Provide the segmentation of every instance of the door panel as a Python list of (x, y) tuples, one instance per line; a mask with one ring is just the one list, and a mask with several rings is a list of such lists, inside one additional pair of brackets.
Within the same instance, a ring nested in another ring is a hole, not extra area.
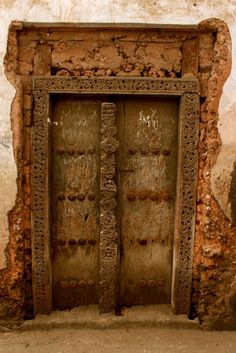
[(117, 218), (119, 222), (121, 256), (120, 261), (120, 305), (170, 303), (171, 292), (172, 258), (173, 246), (174, 216), (176, 177), (178, 121), (178, 100), (171, 98), (133, 97), (135, 98), (116, 99), (117, 110), (116, 119), (118, 127), (118, 137), (120, 144), (117, 155), (117, 168), (118, 202)]
[[(119, 305), (170, 303), (171, 291), (172, 264), (177, 156), (178, 130), (178, 99), (161, 97), (112, 97), (112, 101), (116, 104), (116, 121), (118, 133), (119, 146), (116, 157), (117, 207), (117, 220), (120, 243), (120, 288)], [(100, 127), (101, 103), (105, 98), (84, 98), (68, 95), (57, 95), (52, 98), (51, 149), (51, 247), (53, 294), (53, 308), (70, 308), (84, 304), (98, 303), (99, 265), (99, 209)]]
[(98, 262), (99, 246), (99, 128), (101, 101), (94, 99), (74, 97), (70, 95), (56, 95), (52, 100), (51, 144), (52, 148), (51, 173), (51, 246), (53, 293), (53, 308), (70, 308), (82, 304), (98, 303), (98, 280), (99, 266)]

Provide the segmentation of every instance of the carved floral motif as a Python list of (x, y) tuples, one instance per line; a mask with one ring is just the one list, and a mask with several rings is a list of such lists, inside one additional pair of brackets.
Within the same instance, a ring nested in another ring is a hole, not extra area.
[[(34, 305), (35, 313), (49, 313), (51, 309), (51, 290), (49, 213), (48, 198), (49, 193), (48, 166), (49, 150), (49, 98), (50, 94), (62, 93), (87, 94), (91, 93), (151, 95), (171, 95), (180, 96), (179, 149), (177, 187), (177, 197), (175, 223), (175, 247), (172, 302), (176, 313), (185, 313), (189, 311), (192, 277), (192, 250), (194, 239), (195, 195), (196, 189), (198, 129), (199, 104), (198, 83), (196, 79), (164, 79), (142, 78), (108, 78), (52, 77), (34, 78), (34, 110), (33, 155), (33, 247), (33, 271)], [(116, 299), (116, 282), (118, 259), (115, 207), (116, 186), (114, 181), (115, 171), (115, 152), (118, 146), (115, 138), (116, 130), (114, 123), (115, 117), (115, 106), (111, 103), (104, 103), (102, 107), (101, 122), (101, 159), (100, 182), (101, 195), (100, 206), (100, 297), (99, 301), (101, 312), (114, 310)]]

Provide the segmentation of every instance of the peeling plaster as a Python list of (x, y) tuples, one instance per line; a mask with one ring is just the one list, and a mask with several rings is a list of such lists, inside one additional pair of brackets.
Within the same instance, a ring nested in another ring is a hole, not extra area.
[(232, 0), (219, 0), (214, 2), (210, 0), (189, 1), (175, 0), (175, 11), (173, 11), (173, 0), (154, 0), (150, 1), (140, 0), (95, 0), (92, 5), (86, 0), (30, 0), (20, 1), (0, 0), (0, 13), (2, 24), (0, 31), (1, 40), (0, 45), (0, 100), (1, 104), (0, 117), (0, 149), (1, 157), (0, 166), (2, 170), (0, 180), (0, 240), (1, 244), (0, 255), (0, 268), (4, 268), (5, 264), (4, 250), (8, 241), (8, 228), (7, 213), (14, 205), (16, 190), (16, 169), (12, 149), (12, 144), (10, 120), (10, 108), (14, 95), (14, 89), (4, 75), (3, 60), (6, 49), (8, 27), (12, 20), (38, 22), (123, 22), (171, 24), (195, 24), (208, 17), (218, 17), (226, 21), (230, 29), (233, 41), (233, 51), (232, 55), (233, 63), (233, 70), (224, 88), (224, 92), (221, 100), (219, 121), (218, 125), (222, 141), (222, 146), (217, 160), (212, 170), (212, 189), (220, 205), (229, 218), (230, 216), (230, 206), (228, 202), (228, 193), (230, 188), (231, 174), (236, 157), (236, 137), (235, 115), (236, 67), (235, 63), (236, 59), (236, 27), (235, 23), (236, 17), (236, 2)]

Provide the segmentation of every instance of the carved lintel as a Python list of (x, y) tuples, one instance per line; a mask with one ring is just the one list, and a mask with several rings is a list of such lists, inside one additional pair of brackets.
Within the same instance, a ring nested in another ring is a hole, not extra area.
[(179, 95), (188, 92), (194, 92), (198, 91), (198, 81), (195, 79), (171, 79), (165, 78), (161, 79), (147, 78), (119, 78), (115, 77), (99, 78), (69, 77), (64, 77), (62, 78), (53, 76), (55, 77), (44, 77), (42, 78), (38, 77), (34, 78), (34, 89), (36, 90), (40, 89), (44, 90), (69, 92), (73, 91), (79, 93), (85, 93), (89, 92), (96, 93), (131, 94), (153, 94), (153, 92), (158, 92), (159, 94), (172, 95)]

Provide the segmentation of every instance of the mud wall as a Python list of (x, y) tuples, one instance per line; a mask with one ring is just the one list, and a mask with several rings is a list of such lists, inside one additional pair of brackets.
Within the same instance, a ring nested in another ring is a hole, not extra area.
[[(2, 278), (0, 312), (2, 318), (31, 317), (32, 311), (31, 268), (30, 175), (31, 171), (30, 158), (30, 143), (32, 124), (32, 75), (130, 76), (173, 77), (193, 76), (199, 78), (201, 86), (201, 115), (199, 157), (198, 201), (194, 258), (194, 277), (191, 316), (198, 316), (204, 325), (209, 327), (233, 327), (235, 323), (236, 270), (235, 249), (235, 139), (234, 118), (236, 106), (233, 90), (236, 84), (235, 74), (233, 70), (222, 93), (224, 83), (230, 73), (230, 58), (231, 54), (230, 35), (226, 26), (222, 21), (212, 20), (201, 23), (197, 30), (171, 32), (167, 30), (143, 33), (138, 31), (115, 30), (100, 34), (96, 31), (73, 31), (73, 27), (63, 30), (45, 27), (33, 28), (16, 21), (12, 24), (8, 37), (7, 54), (5, 60), (5, 73), (11, 84), (6, 80), (2, 68), (0, 97), (3, 103), (1, 117), (1, 164), (2, 209), (0, 222), (1, 240), (1, 274)], [(209, 5), (204, 1), (195, 2), (189, 1), (184, 5), (178, 0), (174, 14), (167, 2), (130, 1), (128, 5), (123, 2), (104, 1), (100, 12), (101, 2), (95, 2), (93, 8), (88, 8), (83, 1), (60, 2), (48, 1), (26, 1), (24, 6), (19, 7), (15, 1), (8, 2), (0, 4), (0, 10), (6, 21), (6, 27), (1, 29), (5, 42), (1, 49), (2, 58), (6, 51), (6, 43), (9, 20), (15, 18), (36, 21), (44, 20), (51, 21), (109, 22), (130, 21), (136, 22), (181, 23), (196, 23), (207, 15), (224, 17), (230, 27), (232, 36), (236, 30), (234, 20), (236, 5), (231, 2), (218, 1), (218, 7)], [(13, 102), (10, 117), (10, 106), (14, 96)], [(233, 60), (235, 58), (233, 41)], [(13, 87), (16, 91), (15, 98)]]

